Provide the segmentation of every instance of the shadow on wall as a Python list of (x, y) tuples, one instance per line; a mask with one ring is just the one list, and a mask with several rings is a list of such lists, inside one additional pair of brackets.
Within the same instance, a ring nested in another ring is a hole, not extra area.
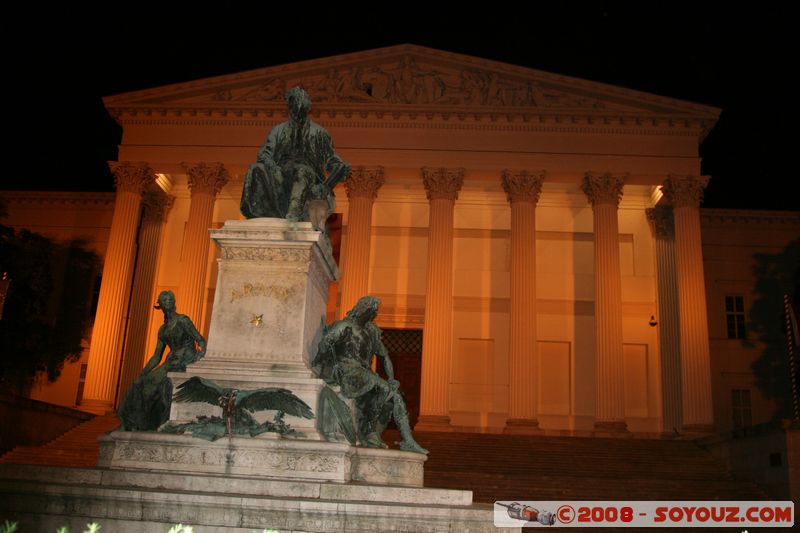
[(792, 415), (792, 404), (789, 365), (784, 313), (784, 295), (788, 294), (795, 308), (800, 301), (800, 238), (788, 244), (782, 252), (773, 255), (765, 254), (754, 255), (755, 263), (753, 269), (756, 280), (753, 303), (749, 316), (749, 328), (752, 334), (751, 338), (756, 339), (765, 345), (762, 354), (752, 365), (757, 385), (766, 398), (770, 399), (776, 403), (775, 419), (790, 419)]

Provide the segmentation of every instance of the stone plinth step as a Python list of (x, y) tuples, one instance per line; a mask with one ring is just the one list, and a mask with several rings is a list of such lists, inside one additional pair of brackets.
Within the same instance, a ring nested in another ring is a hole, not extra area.
[(343, 483), (353, 481), (396, 486), (422, 487), (426, 455), (406, 451), (355, 447), (342, 443), (284, 438), (275, 433), (265, 433), (253, 438), (237, 436), (209, 442), (191, 436), (149, 432), (124, 432), (116, 431), (100, 438), (101, 451), (96, 465), (113, 469), (143, 470), (265, 477), (298, 480), (333, 481)]
[(215, 532), (241, 532), (266, 529), (318, 532), (349, 531), (359, 532), (392, 531), (462, 531), (483, 532), (494, 531), (492, 508), (487, 505), (471, 505), (471, 494), (465, 491), (385, 486), (356, 483), (343, 484), (314, 481), (291, 481), (228, 476), (118, 471), (97, 468), (87, 469), (18, 465), (0, 465), (0, 511), (5, 518), (19, 521), (21, 530), (42, 531), (53, 524), (78, 530), (90, 519), (98, 522), (106, 529), (120, 533), (165, 530), (177, 523), (194, 525), (196, 533)]

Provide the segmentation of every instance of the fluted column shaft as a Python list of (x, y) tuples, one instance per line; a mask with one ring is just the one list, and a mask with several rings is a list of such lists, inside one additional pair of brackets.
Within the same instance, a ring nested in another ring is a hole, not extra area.
[(541, 190), (544, 172), (530, 173), (526, 171), (514, 172), (506, 170), (502, 176), (502, 183), (511, 207), (511, 223), (510, 244), (511, 248), (510, 285), (511, 290), (509, 372), (509, 415), (504, 432), (509, 433), (532, 433), (537, 431), (538, 425), (536, 404), (538, 391), (536, 369), (537, 338), (536, 327), (537, 320), (536, 303), (536, 235), (535, 210)]
[(132, 381), (140, 374), (153, 348), (146, 346), (149, 319), (155, 298), (154, 294), (160, 239), (166, 215), (172, 203), (172, 198), (161, 192), (147, 192), (143, 198), (144, 207), (139, 235), (139, 244), (129, 310), (128, 329), (116, 402), (118, 407)]
[(441, 169), (423, 168), (423, 179), (430, 205), (425, 310), (421, 379), (420, 416), (416, 429), (444, 429), (449, 426), (448, 396), (450, 367), (452, 359), (452, 330), (453, 233), (454, 202), (463, 183), (464, 169)]
[(620, 259), (618, 217), (618, 204), (622, 194), (624, 176), (588, 173), (584, 179), (583, 189), (593, 206), (595, 283), (596, 378), (595, 429), (599, 431), (626, 431), (624, 393), (624, 372)]
[(688, 432), (713, 432), (713, 417), (709, 339), (699, 209), (702, 193), (708, 181), (707, 177), (670, 175), (666, 181), (663, 190), (668, 201), (673, 205), (679, 305), (680, 313), (680, 341), (683, 408), (683, 431)]
[(343, 248), (342, 261), (341, 301), (338, 315), (342, 317), (353, 307), (360, 297), (367, 295), (369, 288), (369, 275), (371, 244), (371, 230), (372, 208), (379, 189), (384, 182), (384, 173), (382, 167), (373, 168), (355, 167), (345, 183), (348, 199), (348, 216), (347, 233)]
[(112, 164), (117, 190), (108, 245), (105, 256), (98, 305), (93, 327), (84, 394), (81, 404), (84, 408), (100, 413), (112, 409), (116, 391), (121, 353), (121, 345), (130, 290), (134, 254), (141, 207), (141, 196), (144, 188), (155, 180), (154, 172), (145, 162)]
[(675, 254), (674, 224), (671, 208), (661, 206), (647, 210), (647, 215), (653, 226), (655, 236), (658, 303), (658, 331), (661, 359), (662, 411), (663, 433), (673, 435), (681, 432), (682, 418), (679, 309)]
[(197, 324), (200, 331), (204, 331), (203, 305), (205, 301), (206, 283), (205, 285), (210, 240), (209, 232), (212, 222), (214, 205), (217, 194), (227, 181), (227, 173), (221, 163), (200, 163), (182, 163), (187, 173), (191, 197), (190, 209), (185, 231), (181, 272), (181, 282), (180, 299), (177, 303), (179, 312), (188, 316)]

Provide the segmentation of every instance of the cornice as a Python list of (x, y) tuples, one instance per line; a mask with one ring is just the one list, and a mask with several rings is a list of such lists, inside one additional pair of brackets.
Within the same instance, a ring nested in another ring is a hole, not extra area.
[(746, 225), (796, 227), (800, 227), (800, 212), (784, 211), (737, 210), (733, 209), (719, 209), (701, 208), (700, 213), (701, 223), (705, 225), (727, 225), (733, 223)]
[[(715, 121), (688, 117), (662, 116), (639, 116), (604, 114), (549, 113), (537, 111), (528, 112), (522, 111), (510, 112), (506, 109), (468, 109), (443, 111), (439, 108), (413, 110), (405, 106), (401, 109), (370, 110), (344, 109), (312, 109), (311, 116), (326, 128), (345, 128), (450, 129), (488, 131), (550, 132), (625, 135), (652, 135), (685, 136), (701, 138), (713, 127)], [(227, 126), (268, 128), (286, 119), (285, 105), (273, 109), (185, 108), (159, 108), (129, 107), (110, 110), (121, 126)]]
[(0, 197), (9, 202), (17, 204), (40, 205), (56, 205), (90, 207), (113, 208), (116, 196), (115, 192), (70, 192), (48, 191), (0, 191)]

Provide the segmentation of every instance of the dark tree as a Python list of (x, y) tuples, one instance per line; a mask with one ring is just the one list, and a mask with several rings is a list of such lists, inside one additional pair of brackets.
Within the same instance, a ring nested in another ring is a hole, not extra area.
[(100, 265), (99, 257), (81, 241), (75, 240), (63, 243), (27, 230), (17, 230), (0, 224), (0, 271), (5, 272), (10, 280), (0, 325), (0, 385), (5, 391), (22, 394), (28, 391), (38, 373), (45, 373), (50, 382), (57, 379), (65, 362), (79, 360), (82, 350), (82, 342), (90, 322), (90, 310), (93, 285)]
[(775, 418), (791, 418), (792, 404), (790, 385), (791, 381), (789, 365), (784, 313), (784, 295), (789, 295), (791, 302), (800, 302), (800, 238), (790, 243), (778, 254), (756, 254), (755, 259), (754, 273), (756, 277), (755, 298), (749, 314), (749, 329), (762, 344), (763, 350), (759, 359), (754, 362), (753, 367), (757, 385), (766, 397), (776, 402), (777, 406)]

